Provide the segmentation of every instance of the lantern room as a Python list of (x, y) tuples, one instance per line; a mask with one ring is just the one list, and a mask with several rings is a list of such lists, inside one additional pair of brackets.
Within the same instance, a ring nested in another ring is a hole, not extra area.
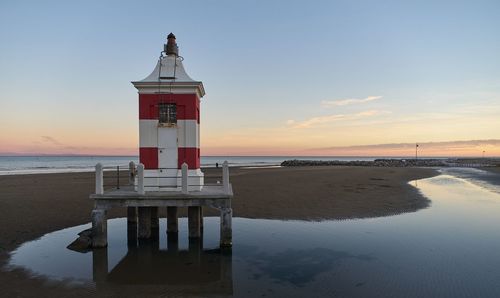
[(193, 80), (186, 72), (183, 65), (183, 57), (180, 57), (175, 35), (170, 33), (153, 72), (143, 80), (131, 82), (138, 89), (139, 99), (139, 158), (145, 169), (144, 174), (144, 182), (146, 191), (178, 191), (181, 186), (181, 170), (182, 164), (186, 163), (188, 167), (188, 189), (192, 191), (201, 190), (204, 183), (204, 175), (200, 168), (200, 100), (205, 94), (202, 82)]

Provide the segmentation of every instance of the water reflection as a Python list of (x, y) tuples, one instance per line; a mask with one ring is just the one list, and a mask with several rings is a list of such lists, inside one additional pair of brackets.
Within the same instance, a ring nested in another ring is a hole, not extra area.
[(112, 285), (168, 285), (169, 292), (177, 292), (181, 290), (183, 294), (232, 295), (233, 290), (232, 271), (232, 255), (230, 250), (212, 249), (203, 249), (203, 242), (198, 239), (190, 239), (188, 250), (178, 250), (178, 234), (171, 234), (167, 239), (167, 249), (160, 249), (159, 236), (155, 239), (137, 241), (135, 246), (132, 241), (128, 241), (128, 251), (124, 257), (108, 271), (108, 248), (94, 249), (92, 255), (93, 279), (98, 289)]
[(489, 190), (500, 194), (500, 181), (498, 173), (493, 172), (481, 169), (473, 168), (443, 168), (439, 171), (445, 175), (449, 175), (453, 177), (463, 179), (468, 181), (476, 185)]

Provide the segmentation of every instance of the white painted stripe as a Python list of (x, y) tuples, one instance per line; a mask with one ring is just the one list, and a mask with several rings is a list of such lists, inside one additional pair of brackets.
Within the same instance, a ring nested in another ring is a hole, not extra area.
[(181, 148), (199, 148), (200, 144), (199, 143), (199, 125), (196, 120), (178, 120), (177, 124), (178, 126), (178, 146)]
[[(196, 120), (177, 120), (177, 139), (179, 148), (200, 148), (200, 137), (199, 135), (200, 129), (199, 125)], [(139, 122), (139, 147), (143, 148), (152, 147), (161, 148), (166, 147), (164, 143), (161, 147), (158, 141), (158, 120), (145, 119), (141, 119)]]
[[(176, 189), (182, 185), (181, 179), (182, 175), (181, 170), (177, 170), (172, 170), (167, 171), (163, 170), (144, 170), (144, 184), (147, 191), (180, 191), (180, 189)], [(204, 183), (204, 173), (199, 169), (189, 169), (188, 172), (188, 183), (190, 191), (195, 190), (200, 190)]]
[[(181, 177), (182, 175), (181, 169), (175, 169), (171, 172), (165, 172), (165, 170), (161, 171), (157, 169), (151, 169), (147, 170), (144, 170), (144, 177), (157, 177), (176, 176)], [(188, 176), (204, 176), (204, 173), (200, 170), (202, 169), (188, 169)]]
[(146, 147), (158, 147), (158, 120), (156, 119), (150, 120), (152, 119), (141, 119), (143, 120), (139, 120), (139, 147), (145, 148)]

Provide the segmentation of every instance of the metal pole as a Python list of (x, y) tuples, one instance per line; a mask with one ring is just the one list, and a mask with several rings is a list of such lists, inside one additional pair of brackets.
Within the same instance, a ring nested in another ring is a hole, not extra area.
[(119, 170), (119, 166), (117, 166), (117, 189), (120, 189), (120, 185), (119, 176), (120, 175)]
[(415, 152), (415, 160), (417, 164), (418, 161), (418, 143), (416, 143)]

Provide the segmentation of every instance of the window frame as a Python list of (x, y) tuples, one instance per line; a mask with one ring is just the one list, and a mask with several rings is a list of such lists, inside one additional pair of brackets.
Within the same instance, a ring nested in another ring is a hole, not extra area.
[(158, 106), (158, 125), (161, 127), (173, 127), (177, 126), (177, 105), (174, 103), (159, 103)]

